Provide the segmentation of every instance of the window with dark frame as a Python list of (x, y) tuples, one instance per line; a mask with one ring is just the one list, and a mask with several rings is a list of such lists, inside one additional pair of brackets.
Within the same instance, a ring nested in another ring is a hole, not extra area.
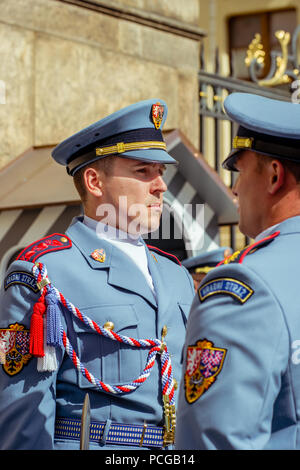
[(296, 8), (248, 14), (230, 17), (228, 21), (228, 30), (229, 48), (231, 67), (231, 72), (233, 77), (245, 80), (250, 80), (249, 71), (245, 63), (246, 56), (249, 45), (258, 32), (261, 36), (261, 40), (265, 53), (265, 65), (261, 73), (261, 78), (266, 76), (270, 67), (270, 54), (271, 50), (281, 50), (280, 45), (275, 36), (275, 31), (283, 30), (292, 34), (297, 26), (297, 21)]

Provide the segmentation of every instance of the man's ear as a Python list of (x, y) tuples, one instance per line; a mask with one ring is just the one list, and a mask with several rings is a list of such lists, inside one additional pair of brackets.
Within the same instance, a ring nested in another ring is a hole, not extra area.
[(282, 187), (285, 181), (286, 174), (285, 173), (285, 169), (281, 162), (278, 160), (271, 160), (267, 166), (268, 180), (268, 188), (267, 188), (270, 195), (273, 195), (277, 193)]
[(83, 177), (84, 181), (87, 191), (93, 195), (93, 196), (98, 197), (102, 196), (103, 192), (102, 191), (102, 183), (101, 176), (100, 172), (92, 167), (87, 167), (83, 174)]

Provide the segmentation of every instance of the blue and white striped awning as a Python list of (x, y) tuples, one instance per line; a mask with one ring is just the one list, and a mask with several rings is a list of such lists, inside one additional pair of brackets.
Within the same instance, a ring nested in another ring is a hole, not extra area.
[(37, 208), (32, 208), (5, 210), (0, 212), (0, 281), (2, 280), (5, 271), (10, 263), (24, 247), (36, 240), (56, 232), (60, 233), (64, 233), (74, 217), (82, 213), (81, 205), (77, 204), (71, 205), (60, 204), (53, 206), (49, 206)]

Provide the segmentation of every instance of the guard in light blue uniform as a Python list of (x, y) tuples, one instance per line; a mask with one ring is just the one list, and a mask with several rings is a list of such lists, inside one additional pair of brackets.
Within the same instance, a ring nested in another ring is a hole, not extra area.
[[(65, 234), (53, 234), (33, 243), (24, 249), (10, 266), (1, 289), (0, 340), (0, 449), (79, 449), (80, 441), (82, 409), (85, 397), (88, 392), (91, 408), (90, 449), (151, 449), (167, 447), (172, 444), (175, 429), (173, 400), (177, 403), (176, 380), (180, 380), (181, 356), (187, 318), (194, 294), (193, 282), (188, 272), (173, 255), (145, 245), (143, 238), (132, 238), (127, 234), (120, 240), (114, 240), (100, 224), (101, 234), (97, 230), (98, 221), (84, 215), (75, 219)], [(63, 142), (53, 152), (54, 159), (66, 166), (71, 175), (98, 159), (113, 155), (153, 163), (175, 163), (168, 154), (162, 137), (161, 128), (166, 118), (167, 106), (162, 100), (149, 100), (128, 107), (100, 121)], [(168, 421), (169, 429), (163, 428)]]
[(300, 207), (299, 186), (300, 164), (300, 109), (298, 105), (246, 94), (235, 93), (226, 98), (224, 105), (229, 117), (240, 124), (230, 155), (222, 165), (227, 169), (240, 172), (232, 190), (239, 200), (240, 230), (255, 239), (253, 244), (234, 254), (206, 275), (195, 296), (188, 321), (184, 353), (182, 380), (180, 386), (175, 448), (180, 449), (224, 450), (279, 449), (300, 449), (300, 324), (299, 320), (300, 234)]
[(222, 247), (206, 252), (201, 253), (192, 257), (186, 259), (181, 262), (186, 267), (193, 278), (195, 289), (196, 291), (199, 284), (206, 275), (209, 272), (217, 266), (221, 262), (226, 258), (232, 254), (232, 249), (228, 247)]

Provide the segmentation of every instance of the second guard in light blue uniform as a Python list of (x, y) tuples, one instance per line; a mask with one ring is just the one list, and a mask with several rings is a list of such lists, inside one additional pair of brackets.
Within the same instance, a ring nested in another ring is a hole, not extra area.
[[(134, 237), (120, 230), (110, 233), (109, 227), (86, 214), (75, 219), (65, 234), (52, 234), (26, 247), (9, 268), (0, 292), (0, 449), (80, 449), (82, 409), (85, 397), (88, 392), (91, 411), (89, 441), (89, 449), (147, 449), (164, 448), (172, 445), (175, 430), (176, 380), (180, 378), (182, 349), (187, 318), (194, 293), (192, 280), (188, 272), (174, 256), (146, 245), (141, 237)], [(126, 188), (137, 183), (140, 191), (153, 181), (156, 185), (157, 199), (165, 189), (160, 173), (156, 173), (161, 164), (175, 163), (168, 154), (162, 137), (161, 128), (166, 118), (167, 106), (162, 100), (149, 100), (128, 107), (100, 121), (68, 139), (57, 147), (53, 155), (58, 162), (67, 166), (71, 175), (102, 157), (119, 154), (118, 169), (126, 162), (139, 165), (135, 179), (126, 173)], [(157, 202), (150, 211), (159, 211)]]
[(300, 105), (267, 99), (259, 96), (237, 93), (229, 96), (224, 103), (227, 114), (240, 125), (233, 143), (233, 150), (223, 164), (225, 168), (240, 172), (232, 191), (239, 200), (240, 230), (255, 240), (253, 244), (234, 254), (208, 273), (199, 288), (193, 302), (187, 326), (182, 379), (180, 387), (176, 441), (176, 449), (228, 450), (275, 449), (300, 449), (300, 324), (299, 320), (300, 234), (300, 146)]

